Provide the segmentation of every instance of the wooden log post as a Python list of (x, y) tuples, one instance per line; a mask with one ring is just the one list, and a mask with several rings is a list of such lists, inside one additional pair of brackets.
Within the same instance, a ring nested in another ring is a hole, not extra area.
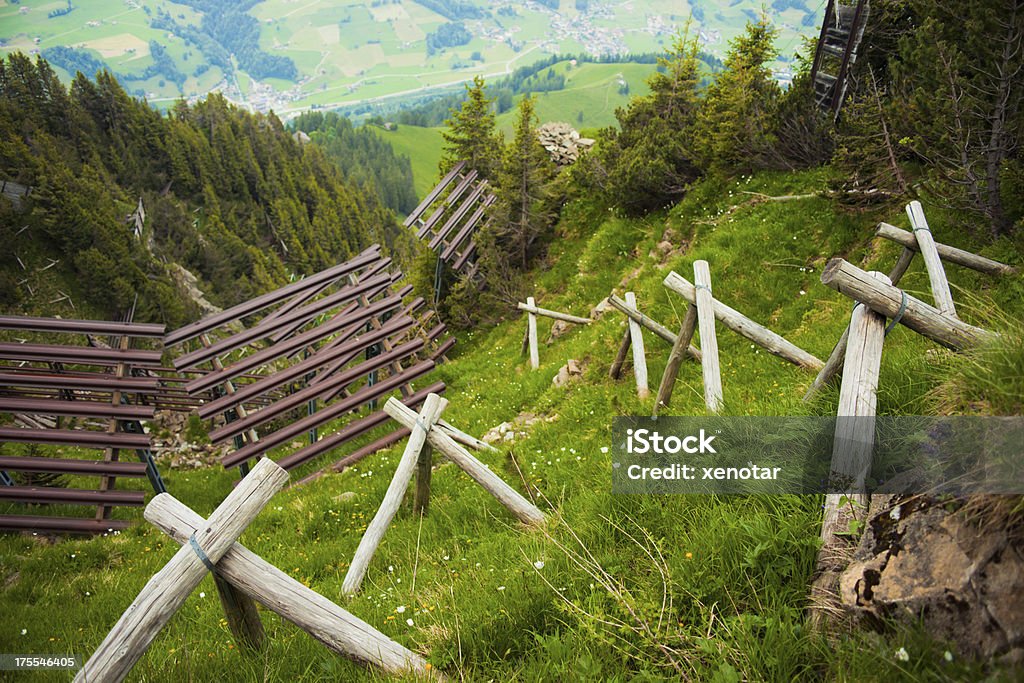
[(704, 387), (705, 403), (710, 412), (719, 412), (723, 401), (723, 392), (715, 327), (714, 302), (712, 291), (709, 264), (704, 260), (694, 261), (694, 276), (697, 314), (702, 356), (702, 371)]
[[(818, 370), (825, 365), (822, 361), (772, 331), (748, 318), (715, 298), (714, 307), (715, 317), (726, 326), (775, 355), (807, 369)], [(665, 278), (663, 285), (680, 295), (690, 303), (696, 303), (695, 286), (674, 271)]]
[[(649, 395), (647, 366), (641, 325), (633, 318), (629, 318), (628, 324), (630, 334), (634, 374), (636, 382), (639, 399), (646, 399)], [(634, 292), (627, 292), (625, 296), (626, 304), (637, 310), (637, 301)]]
[(944, 314), (935, 308), (907, 294), (898, 288), (872, 277), (868, 273), (840, 258), (834, 258), (828, 263), (821, 276), (822, 283), (869, 307), (876, 312), (891, 319), (898, 319), (901, 324), (951, 349), (958, 350), (977, 345), (994, 337), (994, 333), (968, 324)]
[(414, 502), (414, 509), (417, 514), (424, 515), (428, 512), (433, 461), (433, 449), (429, 444), (425, 444), (421, 450), (417, 463), (416, 482), (416, 486)]
[[(841, 371), (845, 358), (848, 341), (849, 329), (848, 324), (825, 364), (803, 397), (803, 401), (809, 401), (837, 374)], [(915, 252), (908, 248), (904, 248), (888, 276), (890, 283), (896, 285), (901, 279), (911, 264)]]
[(654, 408), (652, 415), (657, 415), (662, 408), (668, 408), (684, 355), (693, 348), (690, 344), (696, 328), (697, 318), (697, 310), (695, 305), (688, 303), (686, 312), (678, 334), (673, 344), (660, 384)]
[(377, 512), (369, 524), (359, 544), (342, 585), (343, 594), (352, 595), (358, 592), (371, 560), (387, 529), (397, 512), (418, 464), (422, 450), (426, 444), (428, 434), (447, 405), (447, 400), (436, 394), (431, 393), (427, 397), (418, 418), (409, 426), (411, 433), (392, 480)]
[(910, 219), (914, 234), (925, 264), (934, 301), (939, 311), (946, 315), (957, 318), (955, 307), (943, 266), (920, 202), (915, 200), (907, 204), (906, 211)]
[(534, 299), (530, 298), (526, 304), (519, 302), (516, 308), (535, 315), (539, 315), (562, 321), (576, 324), (587, 325), (593, 322), (590, 318), (585, 318), (538, 307), (531, 303)]
[(621, 341), (614, 360), (609, 370), (609, 377), (614, 380), (618, 380), (621, 376), (622, 369), (630, 349), (632, 335), (628, 324)]
[[(943, 261), (963, 266), (981, 272), (992, 275), (1009, 275), (1017, 273), (1017, 268), (953, 247), (939, 243), (935, 243), (936, 250)], [(880, 222), (876, 230), (876, 236), (887, 239), (914, 251), (920, 251), (920, 246), (914, 234), (887, 223)]]
[[(631, 306), (624, 300), (612, 294), (607, 299), (612, 306), (643, 327), (670, 344), (676, 344), (677, 335), (660, 323), (639, 311), (636, 307)], [(699, 361), (701, 357), (701, 352), (687, 341), (686, 351), (693, 360)]]
[[(845, 357), (831, 464), (831, 484), (845, 487), (845, 493), (827, 493), (821, 531), (822, 544), (818, 556), (818, 576), (813, 587), (817, 605), (833, 600), (839, 574), (849, 561), (853, 545), (836, 534), (847, 531), (852, 521), (863, 518), (868, 510), (869, 496), (863, 492), (866, 479), (870, 472), (873, 448), (878, 379), (886, 325), (886, 317), (858, 303), (851, 316), (848, 352)], [(888, 284), (888, 277), (873, 271), (870, 276)]]
[[(239, 591), (295, 624), (336, 653), (365, 665), (375, 666), (388, 673), (398, 675), (410, 673), (440, 677), (425, 660), (271, 564), (236, 541), (216, 564), (216, 576), (230, 583)], [(206, 524), (202, 517), (171, 496), (158, 496), (151, 504), (153, 523), (171, 538), (187, 546), (191, 535)]]
[[(152, 577), (74, 679), (78, 683), (90, 681), (121, 681), (143, 655), (152, 641), (210, 569), (232, 545), (270, 499), (287, 481), (288, 473), (270, 459), (263, 459), (256, 466), (225, 499), (211, 515), (206, 524), (197, 531), (188, 545), (184, 545), (158, 573)], [(154, 500), (169, 495), (165, 493), (157, 496)]]
[[(536, 313), (528, 312), (528, 330), (530, 358), (531, 368), (535, 370), (539, 368), (539, 356)], [(535, 301), (533, 297), (528, 297), (527, 304), (531, 307), (535, 308)]]
[[(486, 466), (467, 451), (441, 429), (431, 428), (427, 435), (428, 442), (438, 451), (458, 466), (500, 502), (521, 521), (525, 524), (538, 526), (546, 522), (542, 512)], [(411, 430), (417, 421), (416, 413), (392, 397), (385, 404), (384, 409), (393, 419)]]

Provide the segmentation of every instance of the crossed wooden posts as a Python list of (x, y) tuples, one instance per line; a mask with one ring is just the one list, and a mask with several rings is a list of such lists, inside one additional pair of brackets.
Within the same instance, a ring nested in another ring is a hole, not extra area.
[(655, 411), (668, 406), (684, 351), (698, 327), (701, 335), (702, 369), (705, 391), (705, 402), (709, 411), (716, 412), (722, 407), (723, 395), (715, 329), (715, 320), (770, 352), (802, 368), (818, 369), (824, 366), (822, 361), (774, 332), (750, 319), (714, 297), (711, 286), (710, 270), (707, 261), (694, 262), (694, 285), (673, 270), (664, 280), (665, 287), (686, 299), (689, 305), (669, 359), (659, 390)]
[(145, 518), (180, 543), (182, 547), (164, 567), (152, 577), (75, 678), (76, 683), (92, 681), (121, 681), (144, 654), (157, 635), (210, 570), (245, 594), (298, 625), (335, 652), (364, 664), (374, 665), (391, 674), (415, 673), (437, 675), (425, 660), (268, 563), (236, 542), (243, 531), (288, 479), (288, 473), (269, 459), (262, 459), (206, 520), (166, 493), (156, 496), (146, 508)]
[(585, 325), (590, 324), (593, 320), (542, 308), (536, 306), (534, 297), (528, 297), (526, 303), (518, 302), (517, 308), (528, 313), (527, 328), (524, 335), (521, 352), (525, 352), (529, 348), (531, 368), (535, 370), (539, 368), (539, 355), (537, 325), (537, 316), (539, 315), (566, 322)]
[[(904, 323), (945, 346), (955, 349), (972, 344), (988, 333), (969, 326), (962, 327), (955, 323), (958, 319), (943, 266), (943, 260), (992, 275), (1005, 275), (1017, 273), (1013, 267), (960, 249), (935, 242), (919, 202), (913, 201), (905, 208), (914, 231), (909, 232), (883, 222), (878, 225), (875, 235), (902, 245), (903, 249), (886, 280), (869, 282), (861, 270), (839, 259), (832, 259), (822, 274), (822, 283), (865, 303), (884, 316), (891, 307), (883, 305), (883, 300), (894, 293), (899, 294), (892, 317), (902, 322), (908, 312), (913, 323)], [(919, 251), (923, 257), (935, 306), (929, 306), (895, 288)], [(804, 396), (805, 401), (811, 399), (842, 369), (847, 349), (849, 333), (848, 328), (840, 338), (827, 361)], [(902, 310), (903, 315), (894, 315)]]
[[(673, 380), (685, 354), (698, 361), (702, 358), (701, 352), (689, 342), (692, 337), (692, 331), (685, 333), (688, 324), (692, 326), (693, 322), (684, 322), (681, 332), (677, 335), (664, 326), (640, 311), (635, 295), (629, 291), (625, 300), (613, 294), (607, 298), (610, 304), (625, 315), (633, 325), (628, 327), (624, 335), (615, 360), (609, 370), (609, 376), (613, 379), (618, 379), (621, 375), (622, 366), (630, 349), (634, 349), (634, 374), (637, 380), (638, 394), (645, 397), (646, 381), (646, 360), (642, 352), (637, 360), (637, 348), (633, 346), (632, 341), (635, 331), (635, 326), (646, 329), (673, 346), (669, 361)], [(663, 397), (659, 389), (658, 405), (662, 404)], [(636, 370), (638, 361), (641, 368), (640, 373)]]
[(359, 544), (341, 588), (346, 595), (358, 592), (369, 565), (388, 527), (396, 514), (414, 473), (418, 471), (415, 508), (423, 515), (426, 511), (430, 494), (431, 448), (438, 450), (459, 467), (507, 508), (523, 523), (530, 526), (540, 526), (545, 520), (543, 513), (491, 470), (456, 442), (467, 441), (466, 435), (440, 420), (440, 415), (449, 402), (435, 394), (429, 394), (419, 415), (394, 398), (390, 398), (384, 406), (384, 411), (411, 431), (406, 447), (382, 502)]

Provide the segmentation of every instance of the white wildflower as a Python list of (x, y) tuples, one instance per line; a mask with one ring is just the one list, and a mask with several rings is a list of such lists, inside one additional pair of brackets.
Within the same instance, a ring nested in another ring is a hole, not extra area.
[(895, 653), (895, 658), (902, 662), (909, 662), (910, 658), (909, 654), (905, 648), (906, 647), (900, 647)]

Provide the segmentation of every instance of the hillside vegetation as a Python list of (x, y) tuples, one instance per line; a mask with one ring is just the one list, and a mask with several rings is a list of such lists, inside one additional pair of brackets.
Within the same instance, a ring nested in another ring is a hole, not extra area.
[[(624, 327), (622, 315), (608, 311), (596, 323), (541, 346), (541, 368), (534, 372), (519, 351), (525, 321), (517, 318), (484, 331), (463, 333), (453, 359), (437, 371), (448, 384), (446, 420), (477, 435), (524, 412), (542, 418), (522, 437), (480, 457), (518, 489), (527, 490), (553, 519), (546, 531), (523, 531), (499, 505), (450, 463), (434, 472), (430, 513), (420, 521), (407, 499), (374, 559), (361, 595), (347, 600), (339, 592), (349, 561), (391, 478), (401, 447), (380, 454), (346, 471), (277, 495), (242, 537), (243, 544), (403, 644), (426, 654), (435, 668), (463, 680), (894, 680), (976, 680), (993, 674), (983, 664), (944, 657), (956, 644), (935, 642), (924, 631), (894, 627), (882, 634), (860, 632), (833, 643), (805, 627), (808, 583), (814, 570), (821, 501), (819, 497), (614, 496), (610, 492), (610, 415), (648, 413), (652, 405), (638, 400), (629, 372), (617, 383), (606, 376)], [(826, 197), (763, 203), (754, 193), (777, 195), (815, 193), (832, 178), (827, 172), (761, 173), (730, 182), (702, 181), (678, 205), (642, 218), (627, 218), (591, 200), (578, 200), (566, 208), (547, 257), (531, 274), (531, 292), (542, 306), (582, 315), (610, 292), (635, 291), (644, 312), (674, 329), (686, 305), (660, 283), (671, 268), (686, 275), (697, 257), (711, 262), (716, 296), (822, 358), (849, 320), (850, 301), (817, 282), (824, 259), (839, 254), (866, 269), (888, 270), (898, 249), (870, 239), (879, 218), (907, 228), (901, 209), (851, 213)], [(142, 521), (120, 535), (48, 545), (30, 537), (0, 537), (0, 594), (6, 606), (0, 649), (91, 652), (149, 577), (171, 557), (177, 545)], [(384, 680), (337, 657), (299, 630), (264, 611), (268, 649), (255, 654), (237, 650), (226, 627), (212, 581), (207, 577), (134, 670), (132, 680)], [(979, 364), (971, 395), (960, 397), (954, 389), (974, 359), (942, 353), (902, 326), (886, 339), (878, 403), (883, 414), (927, 413), (953, 398), (956, 411), (981, 406), (1007, 384), (1006, 365)], [(758, 349), (724, 329), (719, 335), (727, 414), (835, 414), (834, 389), (807, 407), (799, 399), (814, 376)], [(1010, 321), (1024, 316), (1024, 287), (1019, 278), (995, 279), (950, 266), (964, 320), (1019, 335)], [(163, 471), (171, 493), (206, 515), (231, 489), (235, 475), (217, 468)], [(927, 207), (936, 239), (1020, 265), (1019, 253), (1007, 239), (985, 246), (956, 232), (956, 216)], [(685, 361), (672, 405), (673, 414), (704, 414), (700, 367)], [(565, 388), (551, 384), (558, 368), (571, 358), (581, 361), (584, 377)], [(669, 346), (647, 335), (651, 377), (660, 377)], [(927, 297), (927, 278), (919, 259), (903, 281), (912, 294)], [(667, 255), (656, 248), (666, 236), (676, 247)], [(60, 680), (60, 674), (38, 674), (39, 680)], [(1012, 670), (991, 679), (1013, 680)]]
[[(81, 76), (66, 90), (46, 61), (17, 54), (0, 63), (0, 178), (34, 188), (19, 208), (4, 200), (0, 205), (0, 235), (7, 247), (0, 256), (0, 304), (9, 312), (43, 312), (71, 317), (97, 316), (118, 319), (136, 306), (136, 319), (179, 325), (200, 313), (183, 293), (168, 263), (174, 262), (194, 272), (216, 305), (231, 305), (285, 282), (294, 275), (315, 272), (349, 257), (376, 241), (392, 246), (400, 234), (392, 212), (381, 203), (375, 182), (367, 184), (357, 172), (349, 178), (314, 145), (301, 146), (274, 115), (249, 115), (215, 94), (192, 107), (180, 102), (167, 116), (130, 97), (107, 71), (93, 81)], [(125, 218), (135, 210), (141, 197), (147, 216), (141, 236), (135, 237)], [(374, 151), (378, 166), (397, 161), (387, 148)]]

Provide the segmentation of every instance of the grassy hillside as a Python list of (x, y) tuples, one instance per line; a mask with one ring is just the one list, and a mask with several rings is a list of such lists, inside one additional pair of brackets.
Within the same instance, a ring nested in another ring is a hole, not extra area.
[(395, 130), (388, 130), (371, 124), (368, 128), (390, 143), (396, 154), (408, 156), (411, 161), (415, 188), (418, 197), (424, 197), (434, 186), (438, 178), (438, 164), (442, 155), (443, 141), (440, 128), (429, 128), (407, 125), (399, 125)]
[[(541, 347), (541, 370), (531, 371), (519, 351), (524, 322), (510, 308), (507, 324), (461, 335), (454, 358), (437, 373), (448, 383), (446, 420), (476, 435), (525, 411), (542, 417), (526, 436), (480, 457), (521, 491), (526, 487), (553, 520), (545, 531), (524, 532), (499, 505), (451, 464), (436, 469), (429, 516), (418, 520), (407, 500), (374, 558), (361, 595), (347, 600), (339, 591), (349, 561), (390, 480), (401, 448), (374, 456), (355, 468), (279, 494), (241, 538), (249, 548), (410, 648), (425, 653), (434, 666), (458, 680), (730, 681), (753, 680), (976, 680), (986, 674), (978, 665), (943, 659), (945, 647), (918, 630), (894, 629), (882, 636), (862, 631), (834, 643), (808, 631), (804, 615), (817, 546), (821, 498), (736, 496), (621, 497), (610, 494), (610, 431), (612, 415), (649, 413), (653, 400), (638, 401), (629, 373), (618, 383), (606, 376), (625, 324), (616, 312)], [(727, 185), (703, 182), (680, 205), (638, 221), (583, 201), (568, 206), (546, 263), (536, 269), (533, 292), (539, 305), (583, 316), (612, 290), (636, 292), (645, 313), (676, 328), (686, 305), (659, 283), (670, 268), (688, 276), (697, 257), (709, 260), (717, 297), (823, 359), (849, 319), (850, 302), (817, 281), (827, 257), (840, 255), (865, 268), (889, 269), (899, 250), (869, 239), (879, 218), (906, 227), (903, 212), (848, 213), (821, 197), (779, 203), (759, 202), (757, 196), (819, 191), (826, 183), (826, 171), (797, 174), (762, 174)], [(152, 574), (170, 558), (177, 546), (142, 522), (119, 536), (48, 544), (30, 537), (0, 537), (0, 596), (5, 606), (0, 652), (91, 652)], [(264, 653), (242, 654), (232, 642), (209, 577), (153, 644), (131, 680), (383, 680), (331, 654), (295, 627), (264, 611), (269, 646)], [(814, 376), (761, 351), (724, 328), (719, 337), (727, 414), (770, 415), (835, 412), (835, 390), (808, 407), (799, 400)], [(932, 346), (901, 326), (886, 339), (878, 408), (886, 414), (931, 412), (963, 363), (946, 354), (924, 354)], [(1004, 320), (1024, 316), (1024, 287), (1019, 278), (996, 280), (950, 266), (963, 319), (1004, 330), (990, 312), (1000, 305)], [(233, 475), (215, 469), (164, 472), (170, 492), (205, 515), (231, 490)], [(671, 409), (676, 414), (703, 414), (700, 367), (685, 362)], [(975, 248), (944, 213), (926, 206), (937, 241)], [(584, 364), (582, 381), (556, 388), (551, 379), (570, 357)], [(660, 378), (669, 347), (647, 335), (650, 377)], [(918, 259), (903, 282), (910, 292), (927, 298), (927, 278)], [(985, 255), (1019, 264), (1019, 252), (1007, 242), (982, 249)], [(676, 247), (666, 258), (655, 247), (663, 239)], [(66, 674), (37, 674), (37, 680), (66, 680)], [(542, 341), (551, 321), (541, 320)], [(893, 656), (904, 646), (908, 661)]]
[[(565, 75), (566, 84), (563, 90), (535, 94), (537, 116), (540, 122), (559, 121), (567, 122), (577, 128), (598, 128), (617, 124), (614, 114), (616, 108), (626, 106), (631, 97), (646, 95), (649, 91), (646, 81), (655, 68), (652, 64), (597, 64), (585, 63), (572, 68), (566, 61), (551, 67), (556, 73)], [(497, 117), (497, 126), (509, 137), (512, 133), (516, 112), (514, 108)]]
[[(573, 67), (566, 60), (551, 67), (554, 72), (565, 76), (566, 84), (563, 90), (535, 94), (536, 110), (539, 122), (564, 121), (579, 129), (616, 125), (615, 110), (628, 104), (630, 97), (646, 95), (649, 91), (646, 82), (655, 65), (630, 63), (614, 64), (583, 63)], [(394, 130), (389, 131), (377, 126), (368, 126), (383, 139), (390, 142), (396, 153), (408, 155), (412, 163), (416, 193), (422, 197), (433, 187), (437, 179), (437, 167), (442, 154), (443, 142), (440, 128), (400, 125)], [(497, 117), (496, 123), (507, 139), (511, 138), (517, 109), (513, 108)]]

